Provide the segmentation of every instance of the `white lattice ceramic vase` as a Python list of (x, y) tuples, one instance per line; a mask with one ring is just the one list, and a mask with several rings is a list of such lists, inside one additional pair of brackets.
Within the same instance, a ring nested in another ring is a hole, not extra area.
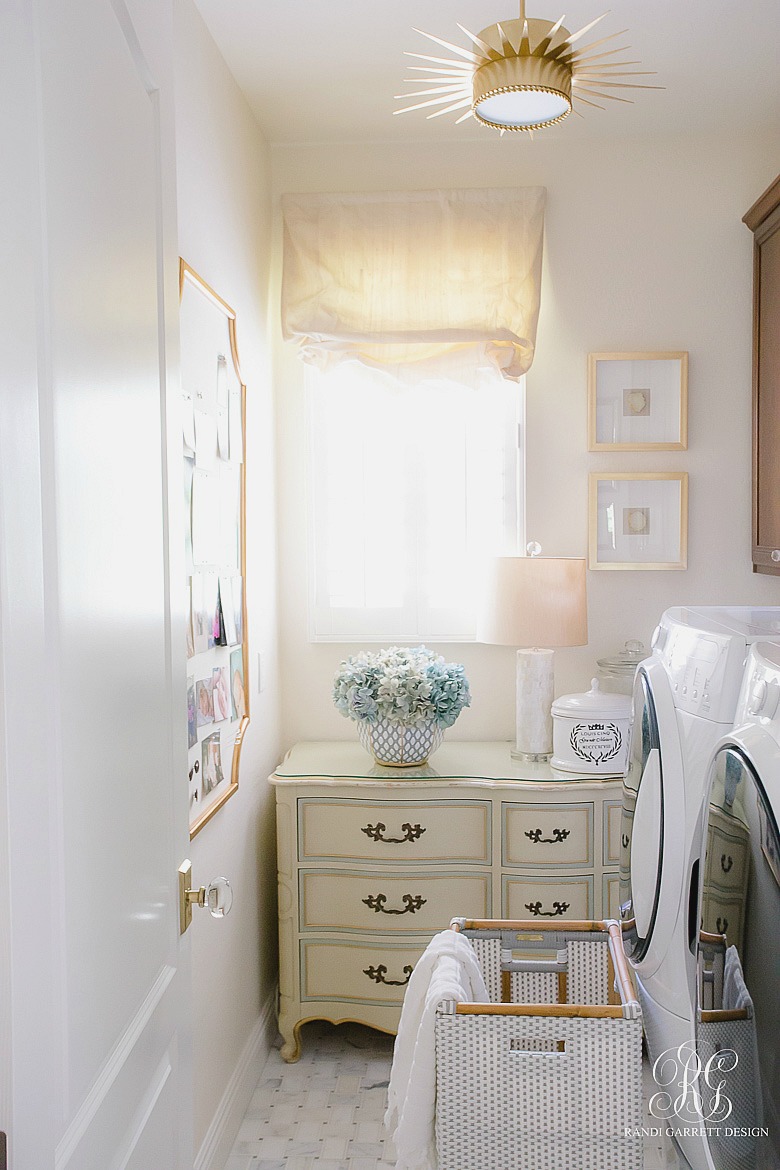
[(410, 767), (425, 764), (429, 755), (441, 745), (444, 730), (432, 720), (407, 727), (391, 720), (381, 719), (373, 723), (357, 721), (358, 736), (362, 746), (373, 755), (378, 764), (396, 767)]

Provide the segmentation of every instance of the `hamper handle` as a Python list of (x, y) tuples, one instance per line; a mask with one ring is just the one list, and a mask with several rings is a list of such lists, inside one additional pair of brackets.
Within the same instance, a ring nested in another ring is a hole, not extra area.
[(514, 1048), (510, 1041), (509, 1055), (512, 1059), (529, 1060), (534, 1063), (539, 1063), (540, 1058), (547, 1061), (546, 1071), (558, 1070), (563, 1071), (565, 1066), (571, 1063), (571, 1053), (562, 1048), (557, 1051)]

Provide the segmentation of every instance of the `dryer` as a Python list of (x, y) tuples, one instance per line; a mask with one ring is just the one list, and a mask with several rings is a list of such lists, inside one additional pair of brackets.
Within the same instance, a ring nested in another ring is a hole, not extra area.
[(700, 863), (689, 943), (695, 962), (695, 987), (693, 1041), (700, 1068), (701, 1120), (698, 1129), (702, 1163), (712, 1170), (780, 1170), (780, 831), (780, 645), (759, 643), (751, 648), (733, 730), (718, 742), (710, 760), (697, 833)]
[[(621, 914), (626, 949), (633, 964), (643, 1010), (648, 1051), (653, 1063), (666, 1051), (692, 1041), (697, 958), (688, 946), (691, 909), (691, 873), (697, 889), (699, 848), (696, 835), (709, 758), (716, 742), (732, 728), (749, 646), (760, 639), (780, 638), (780, 608), (756, 609), (745, 607), (692, 607), (667, 610), (653, 636), (652, 655), (638, 667), (634, 689), (628, 766), (624, 781), (621, 838)], [(674, 1136), (694, 1170), (710, 1170), (699, 1141), (689, 1142), (685, 1134)], [(696, 1111), (681, 1119), (680, 1130), (698, 1122)]]

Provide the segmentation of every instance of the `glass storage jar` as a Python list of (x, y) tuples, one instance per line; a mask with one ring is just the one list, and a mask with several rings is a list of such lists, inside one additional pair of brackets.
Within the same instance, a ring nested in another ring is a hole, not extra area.
[(647, 652), (642, 642), (637, 640), (627, 640), (624, 649), (614, 655), (598, 659), (600, 690), (605, 692), (631, 695), (636, 667), (647, 656)]

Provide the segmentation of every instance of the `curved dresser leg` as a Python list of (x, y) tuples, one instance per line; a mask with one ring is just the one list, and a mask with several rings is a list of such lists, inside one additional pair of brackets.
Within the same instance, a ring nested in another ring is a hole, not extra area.
[(293, 1024), (292, 1027), (285, 1025), (280, 1019), (278, 1027), (284, 1041), (280, 1053), (282, 1059), (289, 1063), (293, 1063), (298, 1061), (301, 1055), (300, 1022)]

